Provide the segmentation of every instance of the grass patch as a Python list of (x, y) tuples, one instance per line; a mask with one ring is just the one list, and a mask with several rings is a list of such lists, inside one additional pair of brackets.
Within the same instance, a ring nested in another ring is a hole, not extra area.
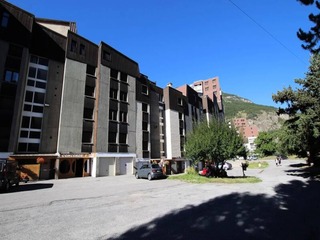
[(250, 161), (249, 164), (248, 168), (251, 169), (263, 169), (268, 167), (269, 165), (269, 163), (265, 161)]
[(180, 174), (176, 175), (171, 175), (167, 178), (170, 180), (178, 180), (190, 183), (195, 183), (199, 184), (208, 183), (222, 183), (226, 184), (245, 183), (256, 183), (261, 182), (261, 179), (257, 178), (258, 177), (251, 176), (241, 177), (243, 176), (236, 177), (216, 178), (209, 178), (195, 174)]

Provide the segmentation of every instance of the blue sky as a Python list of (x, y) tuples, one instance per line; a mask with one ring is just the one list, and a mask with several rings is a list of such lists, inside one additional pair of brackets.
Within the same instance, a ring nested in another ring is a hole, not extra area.
[(97, 44), (102, 40), (138, 63), (142, 74), (146, 75), (160, 87), (165, 87), (167, 83), (172, 82), (174, 87), (192, 83), (193, 81), (207, 79), (219, 75), (222, 91), (238, 95), (249, 99), (258, 104), (277, 106), (272, 100), (272, 94), (290, 85), (294, 87), (294, 78), (304, 78), (308, 69), (310, 56), (309, 52), (301, 48), (302, 42), (297, 38), (296, 33), (300, 27), (307, 31), (311, 25), (308, 19), (309, 14), (317, 10), (313, 7), (305, 7), (295, 0), (158, 0), (54, 0), (9, 0), (9, 2), (33, 14), (37, 17), (69, 21), (75, 21), (80, 35)]

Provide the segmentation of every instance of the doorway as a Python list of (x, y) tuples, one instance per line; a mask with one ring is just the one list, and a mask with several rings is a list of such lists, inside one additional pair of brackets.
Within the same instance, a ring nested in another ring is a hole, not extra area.
[(76, 162), (75, 177), (83, 177), (83, 163), (84, 163), (83, 159), (77, 159)]

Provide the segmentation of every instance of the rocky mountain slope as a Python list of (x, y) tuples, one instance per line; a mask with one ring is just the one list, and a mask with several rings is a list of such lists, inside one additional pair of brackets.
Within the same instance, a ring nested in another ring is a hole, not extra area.
[(278, 129), (284, 121), (288, 118), (286, 115), (282, 115), (278, 116), (276, 112), (277, 108), (270, 106), (256, 104), (249, 100), (233, 94), (223, 93), (223, 100), (225, 113), (225, 117), (226, 121), (230, 121), (234, 118), (238, 118), (242, 117), (247, 118), (251, 122), (258, 127), (259, 131), (268, 131)]

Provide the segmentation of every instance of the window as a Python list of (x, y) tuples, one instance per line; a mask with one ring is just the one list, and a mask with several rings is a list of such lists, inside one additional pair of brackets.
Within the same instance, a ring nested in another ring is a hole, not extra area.
[(122, 73), (121, 71), (120, 76), (120, 80), (123, 82), (127, 82), (127, 74), (126, 73)]
[(126, 102), (127, 102), (127, 93), (122, 91), (120, 91), (120, 100)]
[(148, 95), (148, 87), (146, 85), (142, 85), (142, 93), (146, 95)]
[(204, 85), (208, 85), (208, 81), (205, 81)]
[(47, 70), (41, 69), (39, 68), (37, 72), (37, 78), (41, 80), (47, 80)]
[(162, 104), (163, 100), (163, 95), (161, 94), (159, 94), (159, 102), (161, 102)]
[(7, 12), (3, 12), (2, 18), (1, 21), (1, 27), (5, 27), (4, 28), (8, 27), (9, 19), (9, 13)]
[(70, 51), (72, 52), (76, 52), (77, 50), (77, 42), (75, 40), (71, 40), (71, 47)]
[(108, 51), (103, 51), (103, 57), (102, 55), (103, 59), (103, 60), (110, 61), (111, 61), (111, 53), (107, 52)]
[(178, 98), (178, 105), (182, 106), (183, 104), (182, 99), (180, 98)]
[(209, 87), (205, 87), (205, 91), (209, 91)]
[(115, 110), (110, 109), (109, 112), (109, 120), (111, 120), (116, 121), (117, 119), (117, 111)]
[(119, 143), (126, 144), (127, 142), (127, 134), (125, 133), (119, 133)]
[(109, 132), (109, 134), (108, 139), (109, 143), (116, 143), (117, 135), (117, 133), (113, 132)]
[(6, 70), (5, 75), (5, 81), (8, 82), (18, 82), (19, 74), (18, 72), (17, 72)]
[(85, 55), (85, 45), (84, 44), (80, 44), (80, 53), (79, 51), (80, 55)]
[(148, 112), (148, 104), (144, 103), (142, 103), (142, 111), (144, 112)]
[(144, 131), (148, 131), (148, 122), (142, 122), (142, 130)]
[(117, 89), (110, 88), (110, 98), (113, 99), (117, 99)]
[(118, 71), (113, 69), (112, 68), (110, 74), (111, 78), (118, 79)]
[(32, 117), (31, 122), (31, 128), (36, 129), (41, 129), (42, 119), (43, 118), (36, 117)]
[(127, 112), (120, 111), (120, 120), (119, 118), (120, 122), (125, 122), (126, 124), (127, 120)]
[(22, 128), (29, 128), (30, 122), (30, 118), (31, 117), (23, 116), (22, 121)]
[(32, 102), (33, 100), (33, 92), (29, 91), (26, 91), (25, 100), (25, 102)]
[(34, 94), (34, 103), (36, 103), (43, 104), (44, 102), (45, 95), (44, 93), (36, 92)]

